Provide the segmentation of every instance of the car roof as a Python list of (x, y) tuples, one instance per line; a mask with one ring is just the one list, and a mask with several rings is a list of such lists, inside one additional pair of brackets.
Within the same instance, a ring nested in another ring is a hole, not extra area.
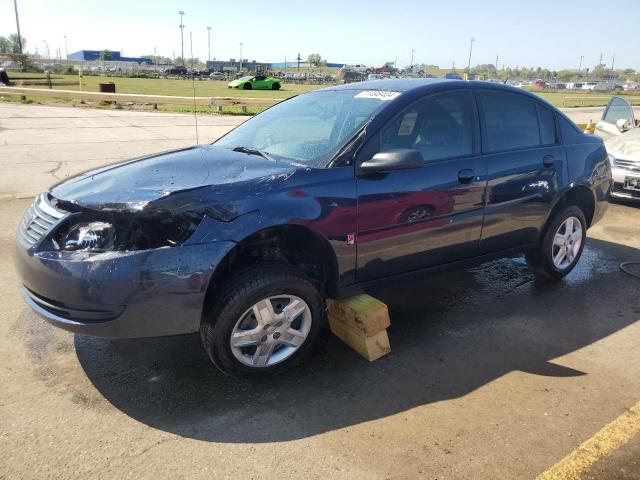
[(441, 79), (431, 78), (390, 78), (388, 79), (383, 79), (349, 83), (328, 88), (325, 90), (385, 90), (401, 92), (407, 92), (416, 89), (446, 83), (458, 83), (459, 85), (460, 80)]
[(316, 91), (365, 90), (379, 90), (400, 92), (402, 97), (416, 97), (427, 93), (430, 91), (440, 91), (457, 88), (478, 88), (504, 91), (526, 96), (534, 100), (545, 104), (555, 110), (558, 110), (543, 98), (528, 91), (523, 89), (500, 83), (496, 83), (485, 81), (468, 81), (457, 79), (435, 78), (390, 78), (385, 79), (356, 82), (324, 88)]

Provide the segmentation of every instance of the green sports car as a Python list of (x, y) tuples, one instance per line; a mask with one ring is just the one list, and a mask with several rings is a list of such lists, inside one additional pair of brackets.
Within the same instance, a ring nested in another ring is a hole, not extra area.
[(254, 76), (247, 76), (231, 81), (228, 85), (229, 88), (245, 89), (246, 90), (258, 89), (279, 90), (281, 87), (281, 81), (277, 78), (269, 76), (259, 75)]

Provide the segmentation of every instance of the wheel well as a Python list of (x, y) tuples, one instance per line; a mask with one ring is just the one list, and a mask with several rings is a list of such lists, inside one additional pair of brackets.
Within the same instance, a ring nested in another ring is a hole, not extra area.
[(591, 225), (595, 210), (595, 202), (592, 191), (588, 187), (582, 186), (577, 186), (566, 192), (563, 196), (556, 204), (548, 218), (550, 220), (555, 217), (556, 213), (570, 205), (578, 206), (584, 213), (588, 229)]
[(209, 284), (209, 293), (213, 292), (231, 275), (235, 272), (246, 267), (264, 262), (278, 262), (296, 266), (302, 270), (325, 296), (331, 297), (336, 295), (338, 274), (337, 260), (332, 248), (326, 239), (306, 227), (297, 225), (282, 225), (268, 228), (255, 233), (238, 243), (225, 257), (217, 267)]

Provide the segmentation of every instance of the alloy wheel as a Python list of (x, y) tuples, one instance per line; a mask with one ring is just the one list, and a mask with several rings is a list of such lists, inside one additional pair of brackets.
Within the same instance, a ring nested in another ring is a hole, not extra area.
[(312, 320), (311, 310), (305, 301), (295, 295), (279, 295), (262, 299), (247, 310), (238, 320), (233, 328), (230, 340), (231, 350), (236, 359), (245, 365), (252, 367), (269, 367), (279, 363), (292, 356), (305, 341), (310, 331)]
[(552, 245), (552, 258), (555, 267), (560, 270), (564, 270), (570, 267), (574, 262), (579, 254), (583, 239), (582, 238), (583, 232), (580, 220), (574, 216), (570, 216), (563, 221), (557, 230)]

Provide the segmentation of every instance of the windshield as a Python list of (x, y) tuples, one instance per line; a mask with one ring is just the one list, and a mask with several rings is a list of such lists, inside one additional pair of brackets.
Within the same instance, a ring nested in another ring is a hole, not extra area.
[(349, 138), (353, 136), (384, 103), (396, 97), (399, 93), (393, 92), (353, 90), (330, 90), (310, 93), (298, 96), (275, 106), (247, 121), (217, 141), (215, 145), (232, 149), (240, 147), (254, 149), (276, 158), (281, 157), (310, 166), (323, 167)]

